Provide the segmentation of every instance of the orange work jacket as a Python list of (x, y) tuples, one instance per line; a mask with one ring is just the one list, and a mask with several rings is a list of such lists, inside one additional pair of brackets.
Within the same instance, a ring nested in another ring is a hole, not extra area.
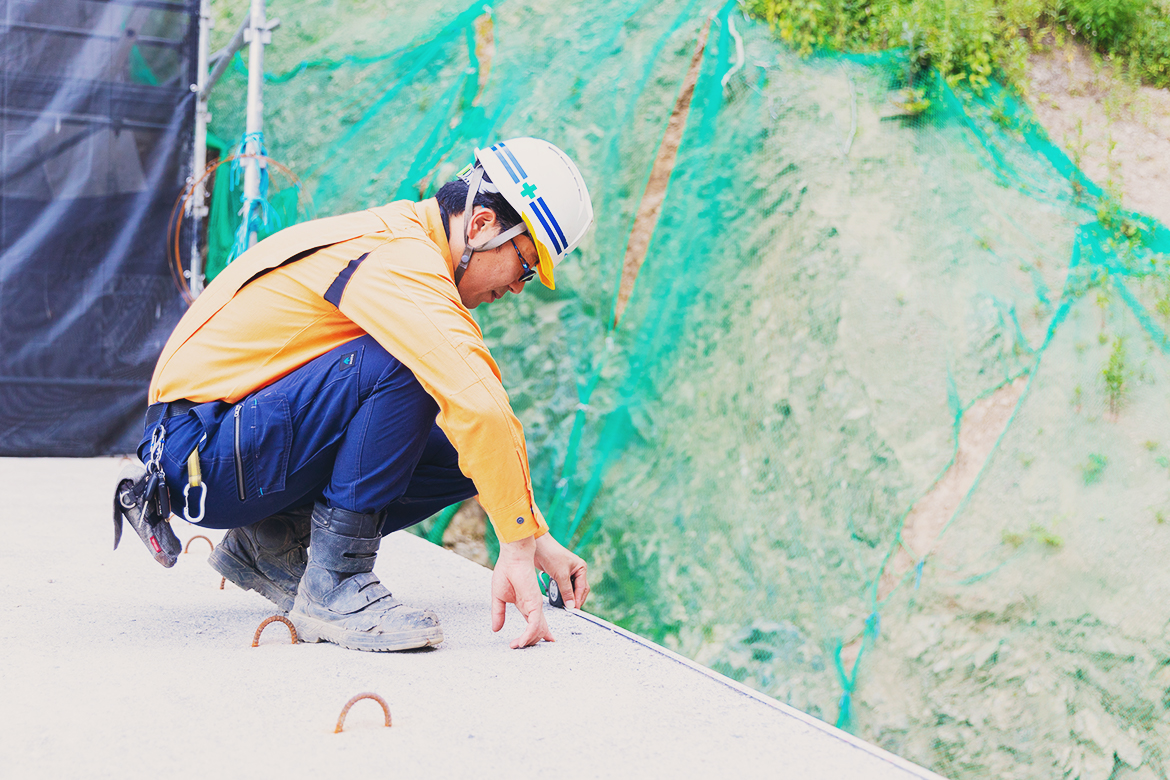
[[(410, 370), (439, 406), (438, 423), (458, 452), (460, 470), (473, 481), (500, 541), (510, 542), (545, 533), (547, 526), (534, 501), (523, 429), (512, 410), (499, 371), (470, 312), (462, 304), (454, 281), (453, 262), (436, 200), (400, 201), (364, 211), (299, 224), (281, 231), (250, 248), (215, 278), (182, 318), (163, 349), (151, 381), (150, 403), (179, 400), (236, 402), (338, 346), (368, 333)], [(335, 285), (348, 266), (348, 283)]]

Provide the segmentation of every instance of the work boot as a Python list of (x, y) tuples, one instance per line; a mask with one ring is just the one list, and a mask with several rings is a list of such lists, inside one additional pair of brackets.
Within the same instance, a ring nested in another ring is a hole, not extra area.
[(210, 554), (209, 563), (220, 574), (243, 589), (257, 591), (286, 612), (293, 607), (298, 585), (307, 563), (306, 546), (310, 539), (311, 507), (305, 506), (274, 515), (251, 525), (229, 530)]
[(370, 651), (394, 651), (439, 644), (444, 638), (435, 613), (407, 607), (393, 597), (372, 572), (380, 544), (383, 514), (362, 514), (316, 504), (312, 512), (310, 561), (298, 588), (295, 603), (289, 616), (302, 640), (308, 642), (329, 641), (350, 649)]

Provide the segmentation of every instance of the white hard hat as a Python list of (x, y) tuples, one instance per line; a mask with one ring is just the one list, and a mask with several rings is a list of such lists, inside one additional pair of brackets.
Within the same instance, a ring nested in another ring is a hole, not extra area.
[[(561, 149), (546, 141), (528, 137), (499, 142), (489, 148), (475, 150), (476, 163), (459, 174), (470, 185), (465, 212), (465, 243), (471, 205), (479, 190), (498, 191), (521, 216), (523, 223), (494, 237), (485, 244), (465, 251), (460, 267), (465, 269), (472, 251), (495, 248), (516, 235), (527, 232), (536, 246), (539, 259), (537, 271), (542, 283), (551, 289), (555, 288), (554, 267), (578, 245), (593, 220), (592, 204), (584, 181), (577, 167)], [(483, 172), (490, 178), (490, 184), (483, 180)]]

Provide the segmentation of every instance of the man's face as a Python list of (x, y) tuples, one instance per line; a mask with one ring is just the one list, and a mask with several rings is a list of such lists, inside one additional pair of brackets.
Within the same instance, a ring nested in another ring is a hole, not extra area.
[[(524, 272), (521, 255), (530, 268), (534, 268), (537, 257), (536, 249), (528, 234), (523, 234), (493, 250), (475, 252), (458, 286), (462, 302), (469, 309), (473, 309), (482, 303), (491, 303), (502, 298), (509, 290), (515, 294), (522, 292), (526, 283), (519, 281)], [(500, 232), (491, 211), (483, 210), (493, 218), (486, 222), (480, 215), (482, 210), (476, 208), (471, 227), (470, 244), (474, 246), (483, 243)]]

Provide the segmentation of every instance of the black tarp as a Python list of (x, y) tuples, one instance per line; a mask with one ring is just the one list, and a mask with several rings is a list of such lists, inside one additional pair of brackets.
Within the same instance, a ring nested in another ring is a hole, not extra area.
[(198, 0), (0, 0), (0, 365), (0, 455), (91, 455), (132, 451), (138, 440), (150, 374), (163, 343), (186, 307), (172, 279), (167, 256), (168, 220), (189, 176), (194, 120)]

